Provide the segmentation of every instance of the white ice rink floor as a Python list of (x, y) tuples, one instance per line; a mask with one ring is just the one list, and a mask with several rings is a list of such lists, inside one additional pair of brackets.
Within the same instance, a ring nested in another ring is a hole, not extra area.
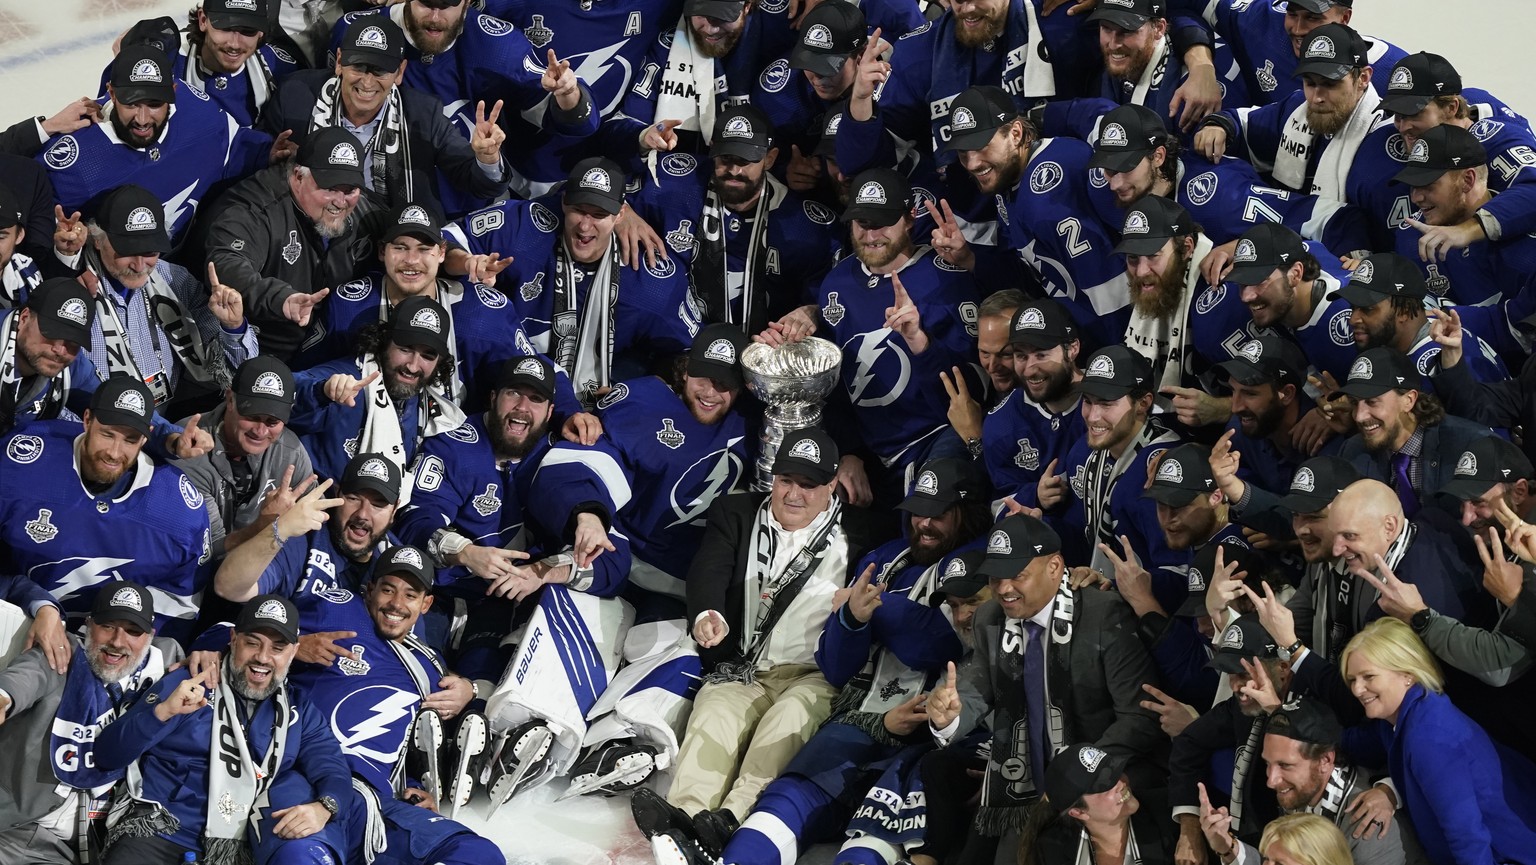
[[(181, 24), (195, 0), (0, 0), (0, 124), (7, 125), (30, 115), (51, 115), (71, 99), (96, 93), (101, 72), (110, 59), (110, 47), (115, 37), (141, 18), (169, 15)], [(1523, 66), (1510, 60), (1525, 56), (1530, 10), (1529, 0), (1490, 0), (1450, 5), (1434, 0), (1355, 0), (1357, 27), (1391, 40), (1409, 51), (1430, 50), (1446, 55), (1457, 66), (1467, 84), (1489, 89), (1528, 117), (1536, 113), (1536, 91), (1523, 78)], [(644, 865), (651, 862), (648, 846), (629, 818), (628, 797), (609, 799), (588, 797), (557, 803), (553, 799), (564, 787), (564, 781), (522, 795), (501, 809), (493, 822), (483, 818), (486, 801), (481, 793), (458, 817), (499, 844), (513, 865)], [(801, 859), (806, 865), (830, 862), (830, 844)]]

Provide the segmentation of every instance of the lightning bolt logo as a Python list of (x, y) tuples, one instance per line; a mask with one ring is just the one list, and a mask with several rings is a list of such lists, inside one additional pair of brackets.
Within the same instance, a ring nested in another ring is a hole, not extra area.
[(194, 181), (180, 192), (165, 201), (164, 208), (165, 224), (170, 228), (170, 234), (175, 238), (186, 226), (183, 222), (183, 218), (190, 220), (198, 205), (198, 201), (190, 197), (197, 186), (199, 181)]
[[(94, 587), (106, 581), (123, 579), (115, 570), (135, 560), (105, 557), (89, 558), (72, 558), (39, 565), (29, 570), (29, 576), (56, 598), (62, 600), (70, 598), (81, 590)], [(49, 569), (64, 567), (73, 562), (81, 562), (61, 577), (53, 577)]]
[[(357, 690), (338, 703), (331, 713), (332, 730), (345, 753), (366, 758), (384, 764), (393, 763), (397, 758), (407, 732), (408, 724), (395, 725), (401, 720), (410, 718), (421, 698), (415, 693), (409, 693), (390, 686), (376, 685)], [(354, 714), (358, 720), (342, 732), (342, 716)], [(385, 740), (385, 734), (392, 734)]]
[(632, 73), (632, 68), (628, 60), (618, 54), (627, 44), (630, 39), (626, 38), (612, 45), (592, 51), (584, 55), (576, 55), (567, 59), (574, 63), (578, 57), (582, 58), (575, 68), (576, 75), (593, 90), (596, 97), (597, 82), (617, 63), (623, 70), (622, 79), (615, 90), (612, 99), (601, 109), (600, 114), (606, 116), (616, 109), (627, 91)]
[(865, 392), (877, 378), (875, 365), (887, 351), (892, 348), (888, 341), (894, 332), (888, 327), (858, 335), (844, 347), (845, 356), (849, 347), (857, 340), (858, 345), (855, 355), (856, 366), (849, 387), (850, 399), (856, 405), (863, 407), (881, 407), (893, 404), (905, 391), (911, 379), (911, 364), (905, 353), (899, 350), (890, 351), (898, 360), (899, 369), (894, 386), (882, 396), (865, 396)]
[[(665, 528), (669, 528), (698, 522), (712, 502), (722, 493), (733, 487), (740, 476), (742, 467), (740, 457), (732, 450), (744, 437), (731, 438), (725, 448), (715, 451), (696, 462), (686, 470), (671, 490), (670, 497), (673, 510), (678, 518)], [(711, 461), (714, 461), (704, 482), (703, 489), (684, 506), (678, 503), (679, 489), (687, 486), (687, 482), (694, 469)]]

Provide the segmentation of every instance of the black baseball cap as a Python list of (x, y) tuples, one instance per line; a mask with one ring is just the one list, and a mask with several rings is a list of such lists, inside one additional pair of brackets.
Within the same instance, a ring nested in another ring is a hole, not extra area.
[(91, 336), (95, 312), (93, 300), (88, 290), (75, 280), (63, 277), (54, 277), (45, 280), (30, 292), (26, 305), (35, 319), (42, 335), (49, 339), (60, 339), (75, 343), (87, 349), (91, 348)]
[(1368, 254), (1353, 270), (1344, 286), (1328, 295), (1327, 300), (1343, 298), (1355, 307), (1369, 307), (1388, 299), (1398, 297), (1424, 298), (1430, 294), (1423, 273), (1416, 264), (1396, 252)]
[(1316, 14), (1322, 14), (1332, 7), (1337, 6), (1348, 8), (1352, 8), (1353, 0), (1288, 0), (1288, 5), (1294, 5)]
[(1245, 672), (1241, 663), (1241, 659), (1256, 660), (1273, 659), (1278, 657), (1277, 646), (1274, 639), (1254, 615), (1242, 615), (1233, 620), (1222, 633), (1213, 646), (1213, 655), (1205, 667), (1229, 674), (1239, 674)]
[(1044, 522), (1027, 514), (1021, 513), (1008, 516), (995, 525), (989, 535), (983, 562), (977, 571), (980, 575), (995, 579), (1008, 579), (1017, 575), (1035, 559), (1061, 551), (1061, 540), (1058, 534)]
[(1340, 80), (1353, 70), (1368, 65), (1367, 44), (1357, 31), (1343, 24), (1330, 23), (1319, 26), (1310, 33), (1304, 42), (1294, 76), (1299, 77), (1309, 73), (1333, 80)]
[(1165, 17), (1167, 9), (1163, 0), (1101, 0), (1087, 19), (1088, 22), (1106, 21), (1123, 30), (1132, 31), (1137, 30), (1151, 20)]
[(1278, 388), (1290, 383), (1299, 387), (1304, 386), (1309, 365), (1306, 357), (1298, 345), (1292, 341), (1276, 334), (1267, 334), (1242, 345), (1238, 351), (1238, 356), (1219, 365), (1233, 379), (1244, 385), (1271, 384)]
[(830, 156), (836, 159), (836, 138), (845, 114), (848, 104), (847, 100), (841, 100), (825, 112), (818, 121), (819, 139), (814, 150), (814, 155), (823, 157)]
[(386, 15), (360, 15), (349, 22), (343, 33), (337, 59), (342, 66), (364, 65), (378, 66), (393, 71), (398, 68), (404, 57), (405, 36), (399, 26)]
[(610, 215), (618, 214), (623, 207), (627, 176), (617, 163), (602, 157), (592, 157), (578, 162), (569, 175), (563, 189), (563, 203), (568, 206), (586, 205), (595, 207)]
[(1167, 142), (1168, 134), (1161, 118), (1152, 110), (1142, 105), (1126, 104), (1111, 110), (1100, 121), (1098, 138), (1094, 145), (1094, 152), (1089, 161), (1089, 168), (1100, 168), (1119, 173), (1132, 170), (1150, 153)]
[(1151, 388), (1152, 370), (1146, 358), (1123, 345), (1111, 345), (1095, 353), (1088, 361), (1079, 388), (1081, 393), (1102, 400), (1116, 400), (1135, 391), (1145, 391)]
[(746, 0), (687, 0), (684, 7), (684, 15), (689, 16), (701, 16), (727, 22), (734, 21), (739, 18), (746, 4)]
[(718, 115), (712, 137), (710, 157), (733, 156), (753, 163), (762, 161), (773, 146), (773, 129), (770, 120), (761, 110), (750, 104), (739, 104), (728, 107)]
[(1340, 393), (1360, 399), (1370, 399), (1390, 391), (1402, 389), (1417, 390), (1421, 387), (1421, 378), (1412, 361), (1406, 354), (1390, 347), (1382, 346), (1362, 352), (1351, 365), (1347, 379), (1340, 389)]
[(1389, 114), (1414, 115), (1423, 110), (1436, 96), (1461, 94), (1463, 87), (1459, 73), (1444, 56), (1427, 52), (1419, 52), (1405, 57), (1392, 68), (1380, 107)]
[(154, 606), (153, 597), (147, 589), (134, 582), (119, 580), (105, 583), (99, 587), (94, 599), (90, 615), (94, 623), (122, 622), (132, 625), (143, 631), (148, 632), (154, 629)]
[(804, 16), (800, 24), (799, 37), (789, 56), (789, 64), (792, 69), (810, 71), (814, 74), (825, 76), (837, 76), (842, 70), (845, 62), (864, 45), (867, 31), (866, 17), (858, 5), (848, 2), (820, 3)]
[(1066, 344), (1079, 338), (1075, 323), (1070, 314), (1063, 306), (1054, 300), (1043, 298), (1029, 301), (1017, 309), (1010, 321), (1009, 345), (1022, 345), (1028, 348), (1043, 350)]
[(843, 222), (862, 220), (879, 229), (895, 224), (905, 215), (911, 213), (913, 205), (913, 191), (910, 181), (903, 174), (888, 168), (873, 168), (860, 173), (850, 183), (852, 194), (842, 217)]
[(702, 327), (690, 347), (686, 367), (687, 375), (712, 379), (732, 389), (739, 389), (744, 383), (740, 362), (741, 353), (751, 342), (739, 326), (725, 323), (717, 323)]
[(1122, 755), (1115, 755), (1090, 743), (1079, 743), (1068, 747), (1051, 759), (1044, 774), (1043, 792), (1056, 814), (1060, 814), (1075, 806), (1085, 795), (1099, 794), (1111, 790), (1124, 775), (1128, 758)]
[(1265, 732), (1267, 736), (1271, 734), (1313, 745), (1338, 746), (1342, 740), (1343, 729), (1336, 715), (1320, 698), (1293, 695), (1270, 716)]
[(1451, 478), (1437, 492), (1450, 495), (1462, 501), (1468, 501), (1481, 497), (1496, 485), (1536, 477), (1536, 470), (1521, 448), (1502, 438), (1489, 434), (1471, 444), (1458, 458)]
[(396, 504), (399, 500), (402, 478), (401, 468), (383, 454), (377, 453), (362, 453), (352, 458), (345, 467), (339, 485), (339, 492), (343, 494), (371, 490), (381, 495), (388, 504)]
[(365, 179), (361, 159), (362, 148), (358, 139), (350, 132), (339, 126), (331, 126), (317, 129), (310, 133), (298, 150), (296, 163), (310, 170), (313, 180), (320, 188), (329, 189), (340, 187), (362, 187)]
[(115, 251), (124, 256), (167, 254), (172, 248), (164, 217), (164, 205), (158, 197), (143, 187), (131, 183), (113, 189), (100, 201), (95, 218), (97, 224), (105, 233)]
[(996, 86), (973, 86), (960, 94), (951, 104), (948, 121), (951, 137), (944, 151), (978, 150), (986, 147), (997, 131), (1019, 116), (1018, 108), (1007, 92)]
[(1253, 549), (1239, 537), (1225, 537), (1219, 543), (1208, 543), (1200, 548), (1186, 572), (1188, 593), (1174, 615), (1189, 617), (1199, 617), (1206, 613), (1205, 599), (1211, 584), (1215, 577), (1217, 552), (1221, 553), (1224, 564), (1237, 564), (1234, 573), (1246, 573), (1245, 584), (1256, 591), (1262, 592), (1261, 586), (1262, 576), (1269, 570), (1262, 553)]
[(374, 568), (373, 578), (378, 579), (387, 575), (392, 575), (407, 579), (421, 589), (430, 592), (435, 584), (435, 574), (427, 554), (415, 546), (403, 545), (387, 548), (380, 557)]
[(1300, 514), (1314, 514), (1326, 509), (1345, 488), (1363, 478), (1361, 472), (1350, 462), (1335, 456), (1317, 456), (1303, 462), (1293, 475), (1288, 493), (1277, 502), (1279, 507)]
[(554, 400), (557, 389), (557, 370), (544, 356), (530, 355), (506, 360), (499, 365), (493, 380), (493, 392), (519, 386), (526, 386), (543, 396), (547, 400)]
[(6, 183), (0, 180), (0, 229), (9, 228), (15, 226), (25, 226), (25, 217), (22, 211), (22, 205), (19, 198)]
[(1150, 485), (1143, 491), (1142, 496), (1172, 507), (1183, 507), (1203, 496), (1207, 496), (1216, 489), (1213, 475), (1209, 467), (1210, 449), (1202, 444), (1185, 443), (1166, 451), (1160, 459)]
[(1185, 209), (1171, 198), (1148, 194), (1139, 199), (1127, 210), (1122, 229), (1122, 239), (1112, 252), (1119, 254), (1152, 255), (1157, 254), (1170, 239), (1192, 233), (1193, 219)]
[(836, 475), (840, 457), (840, 453), (833, 439), (822, 429), (813, 426), (786, 433), (776, 455), (772, 469), (773, 475), (802, 475), (820, 486), (830, 483)]
[(378, 241), (384, 244), (401, 237), (413, 237), (429, 244), (442, 244), (444, 239), (441, 229), (441, 224), (430, 207), (415, 203), (407, 203), (394, 208)]
[(148, 102), (172, 103), (175, 99), (172, 66), (167, 53), (154, 46), (143, 43), (124, 45), (112, 63), (110, 78), (114, 100), (126, 105)]
[(964, 499), (973, 498), (981, 494), (980, 485), (968, 461), (951, 458), (938, 458), (924, 463), (917, 474), (911, 493), (898, 505), (899, 509), (920, 517), (939, 517)]
[(397, 346), (426, 346), (444, 355), (450, 352), (448, 341), (449, 316), (445, 308), (434, 299), (424, 296), (411, 296), (396, 306), (390, 320), (390, 341)]
[(1226, 280), (1239, 286), (1259, 285), (1266, 281), (1275, 270), (1287, 270), (1308, 253), (1302, 236), (1281, 223), (1262, 222), (1243, 233), (1239, 238), (1233, 252), (1233, 266)]
[(1486, 148), (1470, 131), (1454, 124), (1441, 124), (1424, 132), (1415, 142), (1407, 157), (1406, 164), (1393, 178), (1395, 182), (1414, 187), (1429, 186), (1449, 171), (1456, 171), (1486, 165), (1488, 161)]
[(241, 364), (236, 373), (232, 385), (236, 408), (242, 417), (269, 416), (285, 422), (289, 419), (295, 396), (295, 387), (292, 372), (281, 360), (271, 356), (262, 355), (249, 358)]
[(151, 423), (155, 409), (155, 401), (146, 383), (127, 375), (115, 375), (100, 384), (91, 397), (90, 412), (96, 421), (105, 425), (127, 427), (147, 437), (151, 431)]
[(267, 0), (204, 0), (202, 7), (212, 27), (223, 30), (246, 28), (264, 32), (270, 27)]
[(975, 547), (951, 555), (941, 568), (939, 581), (929, 599), (930, 606), (937, 607), (944, 603), (948, 595), (964, 598), (971, 598), (989, 585), (989, 579), (979, 571), (986, 554), (983, 548)]
[(175, 20), (169, 16), (161, 16), (153, 19), (142, 19), (137, 22), (124, 33), (120, 47), (135, 45), (148, 45), (164, 53), (167, 58), (173, 57), (180, 53), (181, 39), (180, 27)]
[(249, 633), (259, 631), (269, 631), (289, 643), (296, 643), (299, 638), (299, 617), (297, 609), (292, 601), (280, 594), (263, 594), (252, 599), (243, 606), (235, 622), (234, 630), (239, 633)]

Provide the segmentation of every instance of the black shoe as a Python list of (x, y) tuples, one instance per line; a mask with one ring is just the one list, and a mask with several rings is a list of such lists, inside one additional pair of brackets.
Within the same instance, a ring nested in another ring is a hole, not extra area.
[(730, 838), (741, 824), (727, 808), (701, 811), (692, 818), (694, 833), (704, 851), (712, 858), (719, 857)]
[(634, 790), (631, 801), (631, 811), (637, 827), (648, 839), (674, 831), (682, 833), (690, 841), (693, 837), (693, 827), (692, 820), (686, 812), (668, 802), (651, 788), (641, 787)]

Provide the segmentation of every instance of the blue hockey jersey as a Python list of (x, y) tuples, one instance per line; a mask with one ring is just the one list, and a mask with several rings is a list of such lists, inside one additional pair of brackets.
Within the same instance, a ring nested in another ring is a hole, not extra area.
[[(241, 126), (235, 119), (218, 108), (203, 92), (177, 81), (175, 100), (159, 140), (140, 150), (120, 142), (109, 120), (47, 140), (36, 158), (47, 168), (58, 200), (66, 214), (83, 209), (101, 194), (124, 184), (139, 184), (164, 202), (165, 222), (174, 245), (181, 241), (202, 199), (214, 185), (243, 178), (268, 165), (272, 139), (267, 134)], [(112, 110), (111, 100), (103, 100), (106, 113)]]
[[(257, 67), (253, 72), (252, 62), (233, 74), (205, 72), (191, 56), (197, 49), (188, 41), (174, 57), (172, 73), (175, 78), (201, 90), (219, 107), (244, 127), (253, 127), (278, 78), (302, 68), (296, 59), (283, 48), (270, 42), (260, 45), (252, 59)], [(106, 82), (110, 72), (110, 66), (102, 79)], [(253, 74), (260, 75), (262, 80), (253, 80)], [(188, 74), (189, 65), (193, 71)]]
[(147, 587), (155, 598), (157, 633), (181, 641), (191, 636), (209, 574), (199, 566), (207, 560), (209, 526), (203, 497), (191, 480), (171, 465), (157, 465), (144, 453), (118, 484), (97, 496), (87, 493), (80, 478), (73, 444), (82, 431), (78, 423), (59, 420), (36, 422), (6, 438), (0, 466), (0, 567), (6, 573), (29, 577), (58, 598), (67, 618), (77, 622), (89, 613), (97, 591), (108, 582), (127, 579)]
[(926, 351), (914, 356), (901, 335), (883, 325), (894, 296), (891, 275), (874, 275), (855, 257), (838, 262), (822, 282), (815, 301), (820, 311), (819, 334), (842, 348), (841, 384), (852, 409), (859, 439), (888, 466), (905, 465), (921, 457), (919, 444), (947, 427), (948, 399), (938, 374), (957, 366), (967, 369), (974, 359), (979, 293), (972, 275), (941, 260), (928, 246), (919, 247), (898, 274), (912, 301), (918, 306), (922, 328), (931, 341)]
[(1525, 339), (1518, 332), (1522, 325), (1526, 331), (1536, 310), (1536, 292), (1529, 287), (1529, 281), (1536, 272), (1536, 235), (1509, 236), (1496, 242), (1478, 241), (1461, 250), (1451, 250), (1444, 261), (1420, 261), (1418, 248), (1421, 231), (1405, 224), (1396, 230), (1396, 251), (1423, 269), (1431, 293), (1443, 304), (1456, 306), (1465, 327), (1483, 337), (1505, 358), (1520, 359), (1527, 353)]
[(1010, 392), (984, 417), (982, 429), (983, 463), (993, 488), (993, 514), (1001, 512), (1003, 498), (1011, 497), (1025, 507), (1038, 507), (1038, 483), (1045, 468), (1054, 460), (1060, 460), (1071, 446), (1085, 436), (1085, 426), (1078, 399), (1065, 413), (1057, 414), (1031, 399), (1020, 385)]

